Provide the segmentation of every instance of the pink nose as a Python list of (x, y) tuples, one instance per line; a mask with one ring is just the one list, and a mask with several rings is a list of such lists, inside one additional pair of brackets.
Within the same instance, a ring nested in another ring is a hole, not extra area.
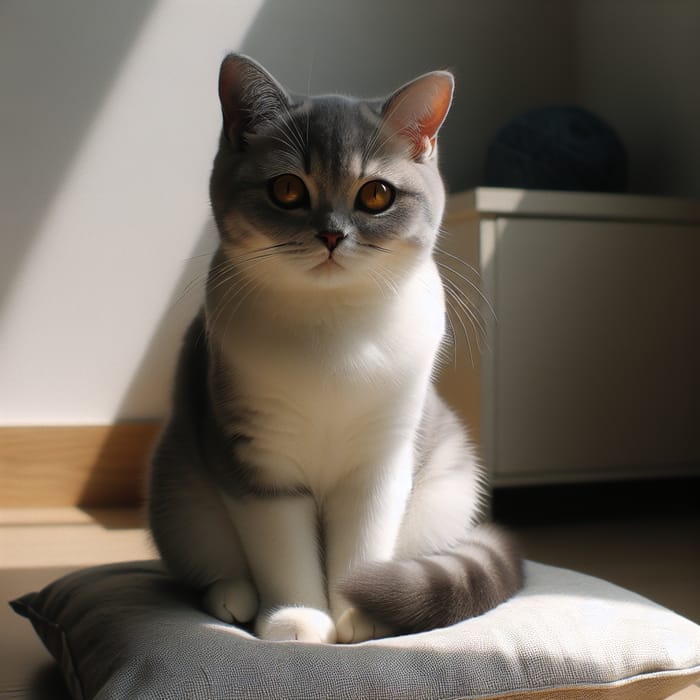
[(325, 231), (318, 234), (317, 237), (323, 241), (329, 251), (333, 251), (339, 244), (341, 240), (345, 238), (345, 234), (341, 232), (337, 231)]

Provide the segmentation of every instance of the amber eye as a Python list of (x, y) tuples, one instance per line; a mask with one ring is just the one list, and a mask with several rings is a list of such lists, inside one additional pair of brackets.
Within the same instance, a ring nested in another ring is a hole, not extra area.
[(304, 183), (298, 176), (290, 174), (284, 174), (274, 178), (268, 182), (268, 186), (269, 194), (273, 202), (278, 206), (285, 209), (293, 209), (302, 207), (308, 205), (308, 192)]
[(393, 204), (395, 196), (395, 191), (393, 187), (384, 181), (378, 180), (368, 182), (362, 186), (358, 193), (356, 203), (356, 207), (368, 213), (377, 214), (386, 210)]

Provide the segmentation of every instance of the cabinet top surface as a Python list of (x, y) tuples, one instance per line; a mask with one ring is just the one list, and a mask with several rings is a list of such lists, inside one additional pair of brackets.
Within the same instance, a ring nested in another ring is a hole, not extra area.
[(587, 219), (602, 220), (658, 221), (683, 224), (700, 224), (700, 200), (641, 195), (551, 191), (485, 187), (453, 194), (449, 197), (446, 216), (447, 221), (463, 218), (484, 218), (501, 216)]

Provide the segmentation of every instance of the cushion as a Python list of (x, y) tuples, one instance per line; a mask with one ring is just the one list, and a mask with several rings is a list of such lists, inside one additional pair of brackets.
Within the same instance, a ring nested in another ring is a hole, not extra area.
[(200, 610), (197, 597), (169, 578), (158, 562), (135, 562), (102, 566), (74, 572), (11, 603), (16, 612), (28, 618), (52, 655), (56, 658), (74, 698), (109, 700), (177, 699), (362, 698), (372, 699), (429, 698), (566, 700), (571, 698), (640, 700), (648, 698), (664, 698), (700, 678), (700, 626), (637, 595), (594, 577), (526, 561), (526, 586), (517, 596), (479, 617), (440, 630), (347, 646), (260, 641), (247, 631), (217, 621)]

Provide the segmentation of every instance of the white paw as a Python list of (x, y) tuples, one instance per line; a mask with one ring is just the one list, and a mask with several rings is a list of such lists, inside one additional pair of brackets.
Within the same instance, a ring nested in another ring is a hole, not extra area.
[(259, 617), (256, 626), (257, 635), (262, 639), (270, 641), (297, 641), (313, 643), (334, 643), (336, 639), (335, 625), (328, 614), (316, 609), (300, 607), (284, 607), (272, 611)]
[(374, 621), (364, 613), (356, 608), (347, 608), (340, 616), (336, 625), (337, 637), (337, 641), (341, 643), (356, 643), (391, 636), (392, 632), (389, 628), (379, 623)]
[(258, 609), (257, 595), (253, 585), (246, 579), (221, 579), (210, 586), (204, 595), (203, 604), (206, 611), (215, 617), (225, 622), (236, 624), (249, 622), (253, 619)]

